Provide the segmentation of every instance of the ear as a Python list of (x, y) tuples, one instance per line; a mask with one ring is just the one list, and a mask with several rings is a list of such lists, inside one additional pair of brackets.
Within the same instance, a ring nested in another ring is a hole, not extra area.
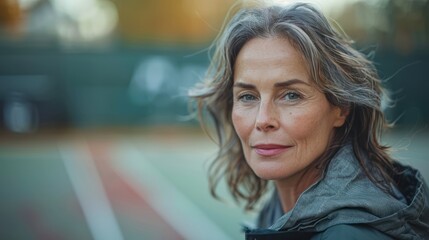
[(342, 127), (345, 122), (350, 111), (349, 107), (345, 107), (341, 108), (342, 107), (335, 106), (334, 113), (334, 121), (333, 126), (336, 127)]

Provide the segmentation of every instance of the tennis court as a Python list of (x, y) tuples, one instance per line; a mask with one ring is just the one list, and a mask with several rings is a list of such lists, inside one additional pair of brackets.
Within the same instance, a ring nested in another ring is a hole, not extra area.
[[(224, 185), (220, 190), (226, 197), (223, 203), (212, 199), (208, 191), (206, 173), (208, 166), (216, 151), (215, 145), (197, 129), (192, 127), (186, 128), (157, 127), (150, 129), (132, 129), (41, 134), (34, 136), (4, 135), (0, 141), (0, 226), (0, 239), (92, 239), (96, 240), (147, 239), (243, 239), (240, 231), (242, 222), (251, 220), (254, 214), (243, 214), (240, 208), (228, 197)], [(385, 140), (401, 150), (394, 153), (403, 162), (419, 168), (427, 181), (429, 177), (428, 146), (428, 131), (409, 130), (389, 134)]]

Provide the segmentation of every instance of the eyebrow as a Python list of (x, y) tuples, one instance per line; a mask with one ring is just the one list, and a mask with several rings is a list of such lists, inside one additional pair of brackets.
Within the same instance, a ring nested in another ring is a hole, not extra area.
[[(275, 83), (274, 86), (276, 88), (282, 88), (287, 87), (291, 85), (298, 84), (300, 84), (311, 85), (299, 79), (292, 79), (281, 82)], [(233, 87), (235, 87), (247, 89), (256, 89), (256, 87), (255, 85), (241, 82), (237, 82), (235, 83), (234, 83)]]

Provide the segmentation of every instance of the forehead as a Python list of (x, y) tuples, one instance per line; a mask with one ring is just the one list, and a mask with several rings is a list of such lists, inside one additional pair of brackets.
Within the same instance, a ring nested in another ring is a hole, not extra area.
[(242, 59), (250, 59), (254, 58), (263, 60), (267, 57), (274, 58), (285, 57), (285, 56), (304, 60), (302, 54), (295, 48), (293, 43), (289, 39), (285, 38), (277, 37), (269, 37), (267, 38), (253, 38), (246, 42), (241, 49), (237, 57), (240, 57)]
[(302, 55), (288, 39), (277, 37), (271, 37), (267, 38), (255, 38), (248, 41), (241, 49), (236, 59), (234, 66), (234, 80), (237, 78), (256, 78), (260, 79), (285, 78), (292, 77), (292, 76), (304, 78), (304, 80), (309, 78), (307, 64)]

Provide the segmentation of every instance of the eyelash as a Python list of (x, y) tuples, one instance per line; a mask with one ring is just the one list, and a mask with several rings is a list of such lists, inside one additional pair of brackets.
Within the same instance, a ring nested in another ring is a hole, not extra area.
[(299, 93), (295, 91), (288, 91), (282, 95), (282, 98), (286, 98), (284, 97), (289, 96), (292, 94), (296, 96), (296, 98), (295, 99), (291, 99), (288, 101), (296, 101), (302, 98), (302, 95)]
[[(256, 101), (254, 100), (258, 98), (257, 97), (253, 95), (248, 93), (246, 93), (239, 95), (237, 98), (238, 101), (248, 102), (251, 101)], [(252, 100), (246, 99), (245, 99), (246, 97), (250, 97), (254, 98)]]
[[(302, 95), (299, 93), (295, 91), (288, 91), (281, 95), (281, 99), (283, 100), (290, 101), (296, 101), (300, 99), (302, 99)], [(259, 98), (255, 96), (252, 94), (248, 93), (245, 93), (238, 95), (237, 100), (240, 101), (245, 102), (249, 102), (254, 101), (258, 99)], [(290, 99), (284, 99), (288, 96), (290, 97), (290, 95), (292, 95), (296, 96), (296, 98)], [(245, 98), (250, 98), (249, 97), (253, 99), (247, 99)]]

